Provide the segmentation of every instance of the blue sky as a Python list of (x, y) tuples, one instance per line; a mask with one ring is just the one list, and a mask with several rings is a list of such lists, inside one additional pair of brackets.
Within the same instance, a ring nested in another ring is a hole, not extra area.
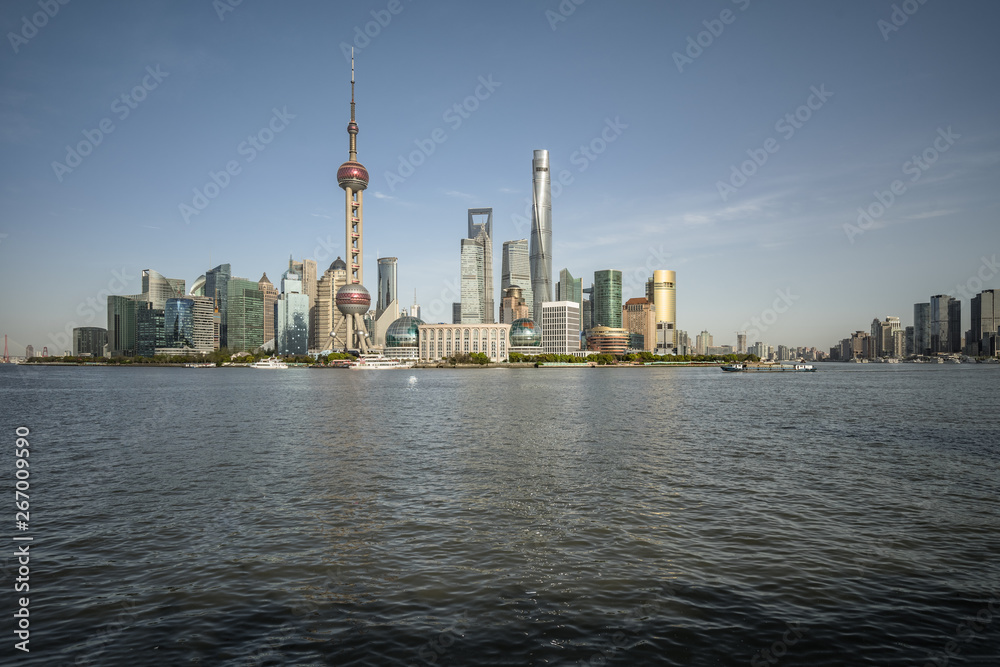
[[(344, 203), (334, 173), (347, 156), (350, 69), (344, 48), (356, 44), (358, 157), (372, 175), (365, 201), (365, 283), (373, 287), (378, 256), (397, 256), (403, 306), (416, 296), (430, 322), (450, 318), (468, 207), (494, 207), (497, 287), (501, 243), (530, 234), (521, 217), (530, 194), (532, 149), (545, 148), (567, 184), (553, 194), (554, 270), (566, 268), (589, 284), (595, 270), (614, 268), (625, 272), (626, 297), (642, 295), (641, 277), (660, 267), (678, 271), (678, 326), (693, 335), (706, 328), (718, 344), (734, 343), (736, 329), (754, 329), (766, 343), (828, 347), (878, 316), (895, 315), (912, 324), (912, 304), (940, 292), (962, 297), (967, 329), (969, 295), (999, 285), (1000, 88), (997, 84), (999, 6), (992, 2), (765, 2), (758, 0), (687, 2), (432, 2), (408, 0), (351, 3), (206, 0), (98, 3), (14, 0), (0, 8), (0, 170), (0, 330), (15, 355), (27, 344), (58, 350), (61, 334), (76, 325), (105, 326), (105, 293), (137, 293), (141, 268), (192, 281), (210, 267), (227, 261), (239, 277), (279, 279), (289, 256), (317, 258), (322, 271), (344, 248)], [(221, 185), (210, 200), (195, 201), (214, 175)], [(186, 217), (180, 205), (208, 204)], [(84, 157), (66, 156), (83, 142)]]

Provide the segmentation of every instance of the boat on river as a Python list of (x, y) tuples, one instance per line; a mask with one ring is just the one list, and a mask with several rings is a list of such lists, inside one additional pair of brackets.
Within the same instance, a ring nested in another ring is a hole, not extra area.
[(352, 370), (383, 370), (411, 368), (415, 362), (389, 358), (381, 355), (361, 355), (356, 362), (353, 363), (348, 367)]
[(772, 363), (754, 364), (734, 363), (721, 366), (721, 370), (729, 372), (815, 372), (816, 368), (811, 364), (799, 363), (793, 364), (776, 364)]
[(250, 365), (251, 368), (260, 369), (287, 369), (288, 365), (276, 357), (272, 357), (258, 361)]

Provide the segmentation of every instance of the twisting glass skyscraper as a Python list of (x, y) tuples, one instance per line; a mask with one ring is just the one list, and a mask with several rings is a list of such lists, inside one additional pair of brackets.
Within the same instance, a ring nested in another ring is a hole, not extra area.
[(552, 278), (552, 237), (551, 204), (551, 184), (549, 168), (549, 155), (547, 150), (535, 150), (532, 165), (532, 220), (530, 253), (531, 284), (533, 300), (532, 316), (539, 320), (542, 312), (541, 303), (553, 301)]

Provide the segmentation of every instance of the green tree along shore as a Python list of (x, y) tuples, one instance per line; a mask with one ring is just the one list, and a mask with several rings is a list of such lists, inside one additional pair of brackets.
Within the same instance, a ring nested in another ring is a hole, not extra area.
[[(561, 363), (610, 365), (618, 363), (644, 362), (711, 363), (759, 362), (757, 355), (712, 355), (660, 356), (647, 352), (619, 355), (595, 353), (582, 357), (572, 355), (552, 354), (527, 355), (511, 353), (508, 363)], [(252, 363), (272, 356), (268, 353), (241, 353), (234, 359), (226, 348), (202, 355), (157, 355), (150, 357), (128, 357), (98, 358), (73, 356), (31, 357), (26, 363), (52, 363), (118, 365), (181, 365), (191, 363), (214, 363), (217, 367), (229, 362), (242, 363)], [(315, 360), (307, 355), (289, 355), (278, 358), (287, 363), (300, 364), (326, 364), (342, 360), (356, 360), (355, 356), (344, 353), (333, 353)], [(442, 361), (452, 365), (487, 365), (491, 362), (485, 353), (472, 353), (454, 356)]]
[[(621, 363), (643, 362), (712, 363), (758, 362), (760, 358), (755, 355), (691, 355), (683, 356), (655, 355), (650, 352), (622, 355), (602, 354), (591, 354), (584, 357), (564, 354), (551, 354), (525, 355), (518, 353), (511, 353), (507, 362), (512, 363), (563, 363), (584, 364), (595, 362), (600, 365), (607, 365)], [(484, 353), (460, 354), (449, 358), (443, 361), (450, 364), (470, 364), (485, 365), (490, 363), (488, 356)]]
[[(215, 363), (217, 367), (229, 362), (240, 363), (251, 363), (271, 357), (271, 353), (260, 352), (256, 353), (241, 353), (234, 358), (226, 347), (209, 353), (185, 355), (166, 355), (102, 358), (70, 356), (30, 357), (26, 363), (63, 363), (117, 365), (152, 365), (200, 363)], [(355, 356), (343, 353), (333, 353), (315, 360), (307, 355), (294, 355), (278, 356), (283, 362), (299, 364), (326, 364), (339, 360), (356, 360)]]
[(595, 353), (582, 357), (572, 355), (554, 354), (544, 354), (528, 356), (517, 353), (512, 353), (508, 361), (512, 363), (521, 362), (545, 362), (578, 363), (582, 364), (593, 362), (604, 365), (622, 362), (628, 363), (633, 362), (688, 362), (711, 363), (756, 362), (760, 359), (755, 355), (739, 355), (735, 354), (723, 355), (656, 355), (647, 351), (639, 353), (622, 355), (602, 354)]

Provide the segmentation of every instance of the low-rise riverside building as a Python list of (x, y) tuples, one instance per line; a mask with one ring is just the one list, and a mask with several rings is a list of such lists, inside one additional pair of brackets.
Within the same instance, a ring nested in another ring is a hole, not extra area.
[(508, 358), (508, 338), (511, 324), (420, 324), (418, 328), (419, 350), (419, 361), (436, 361), (463, 354), (483, 353), (487, 355), (491, 362), (502, 362)]

